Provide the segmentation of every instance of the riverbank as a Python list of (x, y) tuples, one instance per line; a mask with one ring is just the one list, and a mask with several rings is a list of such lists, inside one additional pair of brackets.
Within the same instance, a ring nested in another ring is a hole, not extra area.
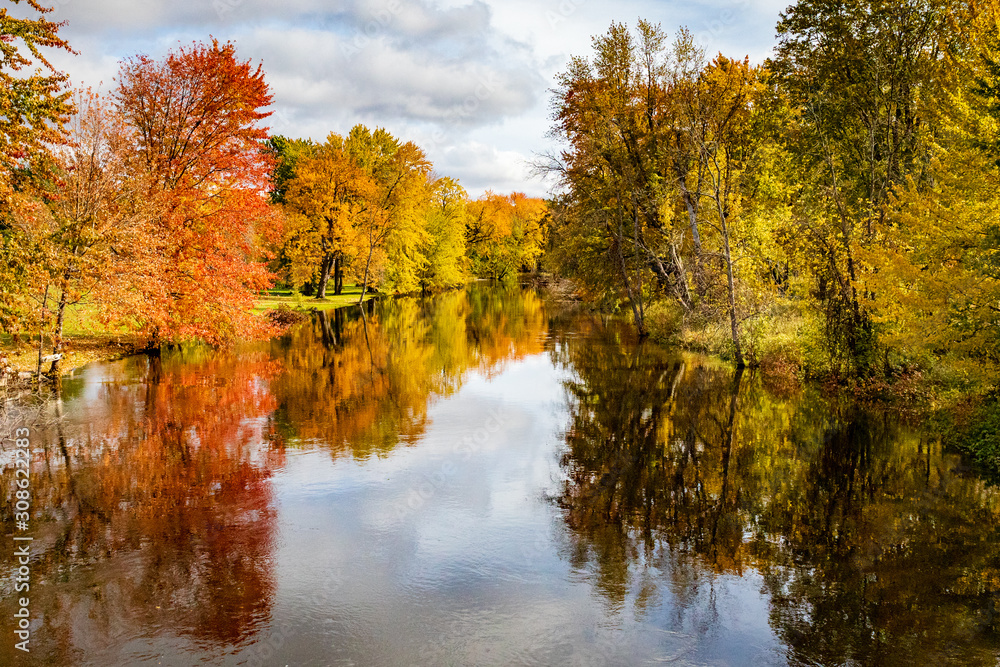
[[(967, 456), (992, 476), (1000, 476), (1000, 402), (985, 371), (973, 372), (957, 366), (953, 360), (922, 368), (913, 364), (898, 364), (885, 373), (863, 379), (850, 376), (823, 362), (815, 336), (810, 337), (811, 324), (803, 314), (787, 304), (777, 304), (774, 313), (757, 324), (751, 344), (756, 360), (755, 369), (773, 391), (787, 396), (809, 386), (821, 386), (826, 391), (850, 396), (861, 403), (892, 409), (908, 422), (924, 424), (926, 431)], [(651, 308), (649, 314), (652, 343), (716, 357), (724, 362), (732, 359), (726, 332), (706, 323), (677, 321), (670, 313)], [(66, 374), (88, 363), (118, 359), (142, 351), (145, 341), (133, 336), (103, 332), (83, 333), (76, 328), (67, 334), (61, 371)], [(304, 295), (274, 291), (255, 305), (255, 311), (265, 314), (282, 329), (308, 319), (310, 313), (356, 305), (361, 290), (353, 285), (342, 293), (320, 300)], [(38, 340), (23, 340), (15, 344), (7, 337), (0, 339), (0, 386), (27, 385), (38, 367)], [(581, 299), (571, 281), (547, 274), (525, 274), (521, 282), (568, 308), (593, 309)], [(52, 352), (48, 340), (42, 357)], [(43, 373), (49, 369), (50, 361), (42, 364)]]
[[(328, 293), (326, 297), (321, 299), (289, 290), (282, 290), (278, 289), (270, 290), (267, 296), (259, 300), (254, 308), (255, 312), (263, 313), (281, 309), (300, 310), (305, 313), (314, 310), (330, 310), (358, 304), (362, 289), (357, 285), (345, 286), (340, 295)], [(365, 301), (375, 297), (377, 293), (370, 292), (365, 295)]]
[[(928, 436), (965, 455), (976, 470), (988, 478), (1000, 480), (1000, 393), (996, 368), (954, 354), (942, 357), (905, 357), (896, 350), (885, 354), (877, 372), (858, 378), (828, 353), (821, 318), (790, 299), (770, 303), (760, 316), (744, 323), (744, 352), (754, 373), (760, 373), (766, 385), (777, 394), (788, 395), (810, 386), (823, 388), (825, 393), (849, 396), (858, 403), (895, 412), (900, 420), (920, 427)], [(727, 323), (716, 318), (683, 317), (678, 309), (656, 302), (646, 308), (646, 320), (651, 340), (659, 345), (711, 356), (732, 364), (733, 350)], [(587, 308), (570, 281), (546, 275), (527, 282), (547, 293), (556, 301), (574, 301)]]
[[(142, 347), (142, 342), (139, 337), (117, 334), (96, 333), (94, 334), (74, 334), (66, 337), (64, 343), (64, 352), (60, 365), (62, 373), (68, 373), (91, 362), (113, 360), (137, 353)], [(38, 367), (38, 341), (22, 341), (15, 343), (8, 339), (0, 343), (0, 383), (5, 379), (9, 385), (27, 381), (25, 374), (36, 374)], [(50, 345), (44, 345), (42, 354), (43, 359), (52, 353)], [(50, 360), (42, 363), (42, 373), (46, 372), (52, 364)]]
[[(145, 340), (140, 336), (119, 332), (110, 332), (102, 328), (86, 306), (71, 307), (67, 319), (67, 327), (64, 337), (64, 351), (60, 366), (61, 372), (65, 374), (92, 362), (113, 360), (141, 352), (145, 347)], [(266, 316), (281, 328), (307, 319), (310, 312), (330, 310), (356, 305), (361, 294), (360, 286), (346, 286), (340, 295), (330, 295), (322, 299), (274, 289), (256, 303), (254, 311)], [(0, 387), (27, 384), (38, 370), (38, 343), (37, 336), (32, 339), (16, 339), (7, 335), (0, 337)], [(43, 359), (52, 354), (51, 341), (46, 338), (42, 350)], [(43, 374), (50, 368), (51, 358), (41, 364)], [(364, 300), (372, 299), (376, 294), (368, 293)]]

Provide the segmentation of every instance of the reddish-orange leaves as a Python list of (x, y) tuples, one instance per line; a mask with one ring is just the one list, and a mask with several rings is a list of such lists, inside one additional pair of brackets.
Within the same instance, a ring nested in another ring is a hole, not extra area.
[(152, 182), (150, 199), (163, 202), (156, 229), (163, 260), (158, 278), (138, 285), (147, 306), (141, 322), (154, 341), (199, 338), (215, 344), (269, 333), (267, 321), (251, 312), (255, 294), (271, 284), (271, 276), (265, 267), (261, 236), (280, 231), (280, 219), (264, 199), (274, 161), (260, 148), (268, 130), (258, 124), (270, 114), (262, 110), (273, 100), (261, 68), (237, 59), (233, 44), (209, 44), (195, 44), (172, 53), (160, 62), (141, 55), (123, 62), (115, 98), (120, 112), (135, 132), (139, 152)]

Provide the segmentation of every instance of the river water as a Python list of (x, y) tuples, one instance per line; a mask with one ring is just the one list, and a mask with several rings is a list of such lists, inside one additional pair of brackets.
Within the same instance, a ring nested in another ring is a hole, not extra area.
[[(31, 654), (15, 651), (12, 629), (0, 643), (0, 663), (50, 665), (996, 665), (1000, 649), (1000, 493), (897, 415), (731, 370), (719, 362), (636, 341), (627, 325), (547, 302), (530, 291), (479, 284), (429, 299), (401, 298), (319, 316), (275, 341), (228, 353), (199, 348), (88, 366), (65, 380), (60, 404), (47, 407), (47, 425), (32, 428)], [(10, 629), (15, 611), (15, 563), (7, 546), (0, 609)], [(15, 534), (12, 466), (6, 468), (3, 516), (7, 545)]]

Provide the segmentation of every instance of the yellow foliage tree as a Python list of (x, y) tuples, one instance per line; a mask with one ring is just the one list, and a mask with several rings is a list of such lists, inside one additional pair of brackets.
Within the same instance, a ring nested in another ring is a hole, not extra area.
[(345, 149), (343, 138), (331, 133), (325, 143), (316, 147), (297, 161), (294, 177), (288, 183), (284, 197), (288, 221), (285, 244), (286, 252), (292, 261), (293, 278), (301, 281), (318, 273), (317, 299), (325, 298), (329, 278), (333, 277), (335, 294), (341, 294), (345, 269), (361, 254), (362, 240), (359, 230), (358, 217), (369, 214), (378, 190), (376, 184)]
[(478, 276), (501, 280), (513, 277), (516, 272), (534, 269), (547, 241), (547, 228), (548, 206), (543, 200), (528, 197), (521, 192), (503, 196), (488, 191), (482, 198), (469, 203), (466, 241), (473, 273)]

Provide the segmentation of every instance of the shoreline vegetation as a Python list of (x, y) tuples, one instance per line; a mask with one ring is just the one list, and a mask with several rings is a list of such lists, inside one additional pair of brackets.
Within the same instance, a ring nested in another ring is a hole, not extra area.
[[(1000, 479), (1000, 407), (995, 394), (984, 391), (973, 393), (958, 391), (930, 375), (917, 371), (892, 377), (879, 377), (860, 382), (836, 376), (811, 374), (796, 360), (776, 355), (750, 370), (761, 373), (769, 390), (781, 394), (796, 393), (808, 386), (819, 387), (862, 403), (897, 410), (901, 419), (923, 425), (929, 433), (953, 449), (965, 454), (979, 474), (992, 479)], [(141, 337), (130, 334), (68, 328), (66, 335), (62, 373), (70, 374), (89, 363), (113, 361), (133, 355), (150, 353)], [(360, 286), (345, 286), (342, 294), (321, 300), (290, 290), (271, 290), (257, 302), (254, 310), (269, 317), (277, 326), (273, 335), (282, 335), (287, 328), (305, 321), (315, 312), (357, 306)], [(649, 340), (653, 344), (699, 354), (732, 365), (724, 333), (705, 327), (700, 329), (664, 327), (654, 318)], [(38, 353), (37, 340), (23, 340), (14, 345), (7, 336), (0, 341), (0, 393), (35, 390)], [(572, 281), (554, 274), (537, 272), (521, 274), (518, 283), (539, 290), (546, 299), (601, 314), (580, 293)], [(779, 348), (789, 340), (787, 330), (764, 341), (768, 347)], [(377, 293), (366, 293), (366, 300), (379, 297)], [(618, 311), (613, 316), (627, 318), (627, 312)]]
[(266, 125), (274, 100), (263, 65), (239, 58), (234, 43), (194, 42), (158, 57), (139, 55), (123, 60), (112, 92), (76, 89), (40, 55), (48, 50), (72, 51), (44, 6), (29, 2), (32, 17), (2, 22), (0, 161), (0, 376), (56, 376), (89, 360), (198, 341), (220, 347), (273, 336), (312, 309), (361, 303), (365, 294), (437, 293), (479, 278), (512, 283), (527, 272), (559, 300), (576, 300), (593, 311), (630, 317), (641, 338), (719, 357), (737, 369), (755, 368), (785, 387), (812, 382), (925, 418), (941, 436), (989, 470), (1000, 471), (1000, 59), (1000, 5), (993, 3), (799, 0), (780, 15), (774, 51), (763, 63), (706, 52), (686, 28), (670, 35), (654, 22), (616, 23), (592, 40), (592, 54), (571, 58), (552, 89), (550, 133), (562, 146), (534, 166), (559, 182), (550, 200), (488, 191), (473, 199), (456, 179), (436, 173), (425, 149), (382, 128), (359, 125), (321, 140), (272, 135)]
[[(129, 356), (149, 352), (147, 341), (141, 336), (134, 333), (109, 331), (103, 328), (88, 312), (86, 304), (81, 304), (67, 313), (67, 324), (63, 333), (63, 355), (60, 366), (60, 374), (70, 373), (90, 363), (116, 360)], [(287, 327), (306, 320), (314, 312), (357, 305), (361, 292), (360, 285), (346, 286), (341, 294), (319, 299), (305, 296), (293, 290), (271, 290), (261, 295), (253, 310), (267, 318), (275, 325), (274, 335), (280, 335)], [(9, 335), (0, 336), (0, 392), (5, 388), (27, 388), (38, 382), (39, 346), (37, 339), (14, 339)], [(47, 372), (52, 359), (48, 353), (42, 355), (43, 383), (52, 381)], [(42, 349), (48, 352), (52, 346), (52, 340), (42, 340)], [(369, 291), (365, 295), (365, 301), (376, 297), (377, 293)]]

